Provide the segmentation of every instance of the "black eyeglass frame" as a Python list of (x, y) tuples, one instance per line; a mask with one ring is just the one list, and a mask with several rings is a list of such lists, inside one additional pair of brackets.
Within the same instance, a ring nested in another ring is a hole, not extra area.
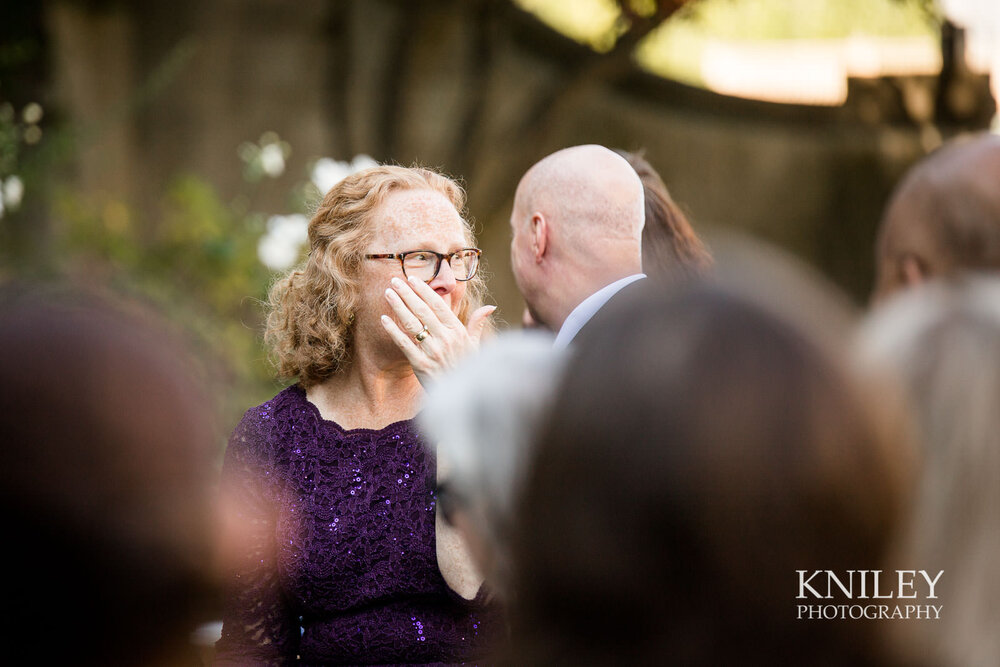
[(437, 259), (434, 272), (431, 278), (424, 282), (429, 283), (433, 281), (439, 273), (443, 260), (447, 259), (450, 266), (452, 258), (461, 253), (471, 251), (475, 252), (476, 260), (476, 264), (467, 278), (459, 278), (456, 276), (456, 281), (464, 282), (473, 279), (478, 272), (482, 254), (482, 250), (477, 248), (463, 248), (450, 253), (444, 254), (431, 250), (419, 249), (398, 253), (364, 254), (365, 259), (395, 259), (399, 260), (403, 274), (407, 277), (404, 259), (406, 255), (417, 253), (423, 253), (435, 255)]

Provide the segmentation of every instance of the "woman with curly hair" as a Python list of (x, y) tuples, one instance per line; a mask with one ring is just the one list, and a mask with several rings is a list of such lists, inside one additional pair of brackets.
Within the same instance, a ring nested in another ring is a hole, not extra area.
[(271, 400), (248, 411), (231, 436), (223, 467), (222, 494), (235, 519), (225, 542), (231, 568), (216, 664), (261, 665), (312, 664), (439, 664), (482, 657), (499, 622), (453, 533), (438, 519), (434, 491), (438, 464), (424, 447), (413, 423), (423, 394), (421, 382), (476, 346), (492, 308), (480, 305), (485, 286), (477, 273), (480, 256), (464, 213), (465, 197), (460, 185), (428, 169), (379, 166), (353, 174), (329, 190), (309, 224), (309, 255), (304, 265), (277, 282), (271, 292), (266, 335), (281, 375), (297, 380)]

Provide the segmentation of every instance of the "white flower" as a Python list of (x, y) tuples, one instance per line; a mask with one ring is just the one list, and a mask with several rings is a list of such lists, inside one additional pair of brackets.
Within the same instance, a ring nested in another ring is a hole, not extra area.
[(40, 122), (43, 116), (44, 112), (43, 108), (37, 102), (31, 102), (25, 106), (22, 112), (22, 117), (24, 122), (32, 125), (37, 124)]
[(311, 180), (321, 194), (325, 194), (334, 186), (349, 175), (367, 168), (378, 166), (377, 161), (365, 154), (359, 154), (351, 162), (339, 161), (329, 158), (321, 158), (314, 164), (311, 175)]
[(270, 217), (267, 222), (267, 231), (258, 241), (258, 256), (261, 262), (273, 270), (285, 270), (291, 267), (299, 257), (308, 238), (308, 220), (304, 215), (298, 214), (284, 216), (276, 215)]
[(366, 154), (358, 154), (353, 160), (351, 164), (352, 171), (355, 172), (369, 168), (378, 166), (378, 162)]
[(277, 143), (270, 143), (263, 146), (260, 151), (259, 157), (262, 170), (270, 177), (277, 177), (281, 175), (285, 168), (285, 157), (281, 146)]
[(8, 210), (14, 210), (18, 208), (22, 200), (24, 191), (23, 181), (16, 175), (12, 175), (5, 180), (2, 184), (2, 203)]
[(313, 183), (321, 193), (326, 193), (336, 184), (352, 173), (351, 165), (345, 162), (341, 162), (328, 158), (322, 158), (317, 160), (312, 170), (311, 179)]

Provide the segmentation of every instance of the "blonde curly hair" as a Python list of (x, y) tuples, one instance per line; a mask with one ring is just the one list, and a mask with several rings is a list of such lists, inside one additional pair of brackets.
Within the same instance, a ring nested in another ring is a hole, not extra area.
[[(474, 233), (465, 213), (465, 192), (457, 182), (433, 170), (420, 167), (409, 168), (385, 165), (371, 168), (352, 174), (337, 184), (326, 194), (308, 226), (309, 254), (304, 263), (276, 282), (270, 290), (265, 338), (281, 378), (294, 378), (305, 388), (318, 384), (346, 368), (353, 353), (353, 313), (357, 306), (360, 292), (359, 274), (363, 256), (374, 234), (372, 212), (394, 191), (429, 190), (441, 193), (451, 202), (462, 218), (467, 242), (471, 246), (475, 245)], [(466, 284), (466, 293), (458, 312), (459, 319), (466, 324), (470, 314), (481, 305), (486, 286), (480, 273)]]

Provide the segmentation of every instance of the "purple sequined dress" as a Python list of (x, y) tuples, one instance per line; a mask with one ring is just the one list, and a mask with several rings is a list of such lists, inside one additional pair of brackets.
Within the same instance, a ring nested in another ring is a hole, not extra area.
[(345, 430), (321, 417), (299, 386), (291, 386), (263, 405), (248, 411), (231, 436), (223, 467), (222, 488), (236, 502), (243, 531), (238, 565), (229, 576), (222, 636), (216, 647), (217, 665), (438, 664), (475, 662), (487, 654), (489, 640), (498, 635), (501, 621), (497, 610), (484, 606), (480, 597), (468, 603), (449, 590), (438, 569), (435, 548), (434, 460), (421, 444), (412, 421), (397, 422), (379, 430)]

